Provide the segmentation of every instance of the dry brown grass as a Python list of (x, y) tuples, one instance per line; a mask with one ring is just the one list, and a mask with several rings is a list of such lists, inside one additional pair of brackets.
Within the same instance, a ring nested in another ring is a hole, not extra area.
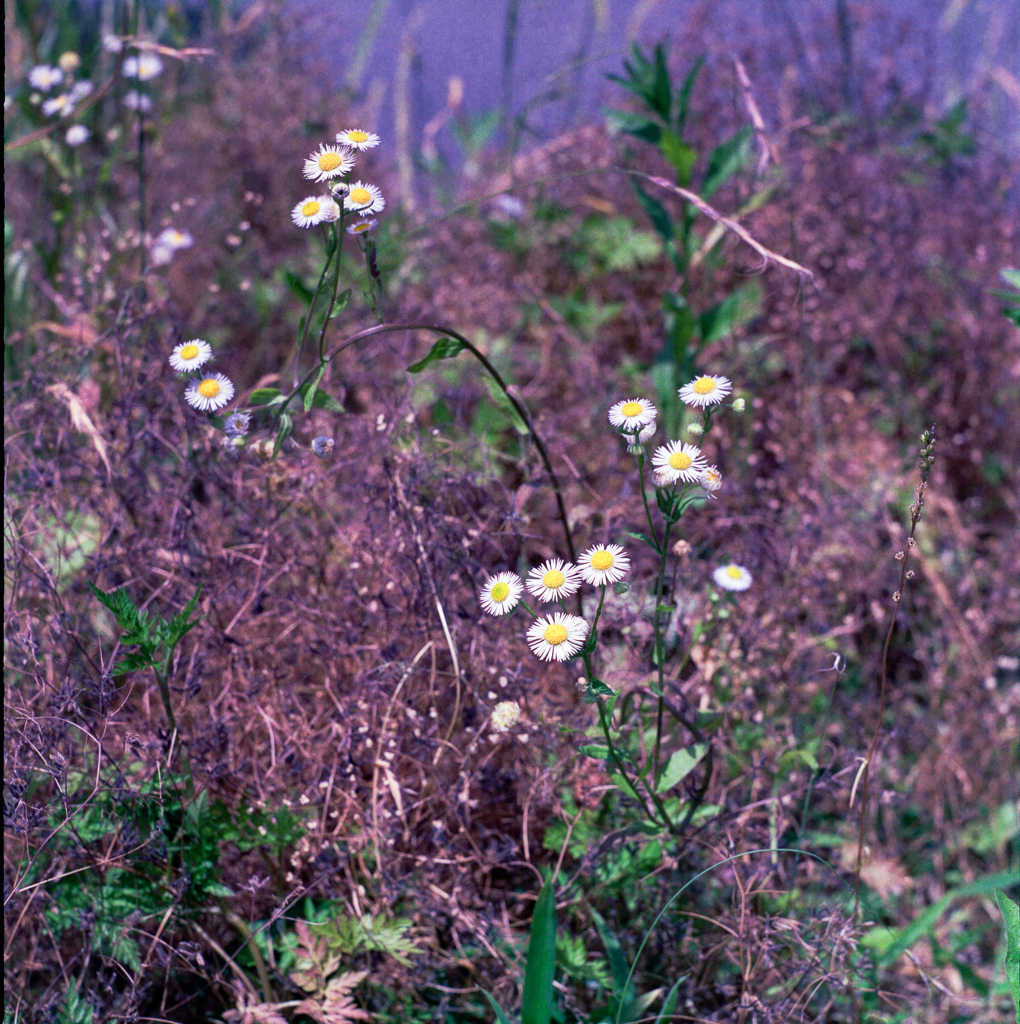
[[(93, 864), (100, 873), (126, 863), (144, 837), (119, 831), (99, 844), (68, 844), (46, 861), (47, 821), (61, 820), (61, 781), (83, 765), (127, 791), (165, 772), (166, 720), (147, 677), (109, 677), (113, 632), (86, 585), (121, 586), (170, 615), (201, 586), (202, 624), (186, 637), (173, 668), (174, 701), (199, 788), (231, 808), (311, 807), (308, 835), (278, 858), (223, 849), (220, 879), (238, 894), (226, 903), (244, 921), (298, 916), (298, 896), (338, 900), (352, 912), (407, 913), (419, 952), (409, 967), (376, 957), (374, 984), (404, 993), (427, 989), (438, 1014), (481, 987), (513, 1005), (514, 950), (552, 853), (542, 843), (570, 793), (578, 807), (596, 805), (606, 774), (574, 753), (593, 712), (579, 701), (573, 667), (539, 664), (507, 624), (481, 616), (476, 589), (488, 571), (565, 553), (540, 463), (507, 432), (499, 449), (473, 439), (470, 428), (488, 395), (473, 368), (447, 363), (428, 378), (453, 422), (414, 396), (405, 368), (432, 344), (424, 334), (393, 335), (343, 355), (328, 383), (349, 405), (340, 419), (315, 412), (276, 462), (224, 458), (214, 435), (184, 403), (165, 361), (173, 336), (212, 336), (242, 389), (277, 371), (292, 339), (295, 311), (286, 302), (258, 319), (249, 284), (307, 257), (286, 218), (308, 142), (296, 96), (265, 76), (272, 54), (254, 71), (225, 71), (213, 103), (170, 122), (153, 154), (157, 195), (193, 197), (197, 245), (174, 264), (165, 284), (120, 305), (72, 310), (93, 332), (71, 340), (27, 326), (33, 358), (5, 381), (5, 574), (6, 984), (24, 1021), (44, 1020), (72, 977), (86, 977), (102, 1012), (197, 1020), (185, 994), (201, 978), (209, 1008), (227, 1006), (238, 934), (214, 908), (201, 920), (140, 923), (147, 969), (128, 979), (81, 937), (57, 941), (46, 923), (47, 879)], [(1009, 167), (985, 160), (954, 182), (925, 176), (892, 143), (814, 128), (789, 134), (779, 199), (748, 222), (759, 240), (813, 268), (819, 285), (807, 289), (774, 268), (761, 275), (765, 309), (749, 330), (710, 349), (705, 361), (751, 395), (745, 418), (726, 420), (712, 437), (727, 484), (720, 501), (685, 517), (677, 589), (700, 615), (711, 561), (720, 556), (748, 565), (757, 580), (725, 627), (696, 650), (675, 697), (723, 713), (708, 801), (720, 813), (676, 845), (646, 884), (644, 907), (661, 905), (694, 871), (737, 852), (827, 831), (836, 867), (855, 839), (848, 795), (874, 725), (879, 662), (920, 430), (934, 421), (941, 437), (915, 567), (890, 656), (891, 701), (872, 788), (878, 795), (866, 876), (892, 926), (907, 924), (950, 887), (1016, 865), (1016, 840), (981, 849), (964, 837), (1015, 797), (1020, 686), (1008, 660), (1020, 647), (1017, 372), (1020, 340), (989, 295), (1020, 237)], [(494, 247), (484, 218), (469, 210), (399, 244), (403, 263), (386, 312), (393, 322), (427, 317), (475, 336), (516, 382), (555, 458), (580, 546), (642, 528), (634, 476), (604, 417), (657, 352), (666, 264), (592, 279), (588, 295), (624, 310), (587, 342), (547, 302), (573, 287), (562, 245), (591, 211), (641, 218), (625, 179), (610, 168), (647, 159), (590, 128), (558, 141), (515, 167), (516, 181), (568, 176), (516, 192), (530, 210), (538, 199), (560, 205), (564, 219), (517, 254)], [(720, 867), (656, 936), (649, 959), (670, 979), (687, 972), (682, 1020), (843, 1020), (848, 990), (866, 986), (849, 959), (858, 937), (839, 908), (840, 885), (814, 861), (764, 856)], [(923, 962), (882, 974), (889, 1007), (924, 1005), (932, 1023), (980, 1003), (954, 964)], [(622, 615), (607, 622), (612, 685), (638, 689), (648, 670), (648, 638)], [(45, 388), (66, 382), (107, 446), (109, 473), (96, 445)], [(519, 699), (525, 714), (516, 733), (494, 742), (485, 726), (496, 699)], [(722, 290), (758, 271), (755, 255), (739, 248), (703, 287)], [(996, 942), (993, 928), (964, 953), (987, 982)], [(783, 753), (821, 736), (818, 774)], [(321, 463), (306, 448), (317, 432), (336, 437), (332, 459)], [(615, 895), (601, 911), (625, 935), (629, 910)], [(37, 889), (17, 888), (30, 856), (46, 866)], [(593, 950), (599, 938), (577, 906), (564, 911)], [(781, 892), (809, 894), (784, 917), (770, 900)], [(967, 927), (991, 921), (987, 904), (964, 903)], [(634, 550), (636, 588), (655, 571), (650, 558)], [(826, 672), (833, 649), (851, 666), (846, 677)], [(943, 920), (934, 933), (945, 944), (964, 925)], [(226, 242), (246, 220), (243, 246)]]

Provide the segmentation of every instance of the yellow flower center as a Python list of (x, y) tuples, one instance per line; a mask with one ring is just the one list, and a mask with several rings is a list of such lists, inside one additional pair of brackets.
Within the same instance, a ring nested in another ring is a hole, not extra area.
[(306, 217), (313, 217), (320, 211), (320, 203), (316, 200), (310, 200), (301, 206), (301, 214)]
[(492, 587), (490, 595), (493, 601), (500, 602), (506, 600), (510, 593), (510, 589), (507, 583), (500, 581)]
[(213, 399), (221, 392), (221, 384), (214, 378), (207, 378), (200, 383), (197, 390), (201, 395), (207, 399)]
[(196, 358), (199, 354), (199, 350), (197, 346), (192, 344), (188, 344), (182, 348), (179, 354), (181, 359), (185, 361), (190, 361)]
[(740, 580), (743, 574), (738, 566), (728, 566), (725, 573), (732, 579), (736, 580)]
[(643, 410), (640, 402), (627, 402), (622, 406), (621, 411), (622, 415), (627, 418), (631, 418), (639, 416)]
[(551, 570), (546, 572), (542, 579), (543, 585), (549, 589), (557, 589), (563, 585), (565, 581), (565, 576), (560, 570)]
[(371, 192), (364, 188), (353, 188), (350, 193), (350, 198), (353, 204), (360, 206), (369, 205), (372, 200)]
[(612, 567), (614, 560), (612, 553), (604, 550), (594, 552), (590, 559), (590, 563), (593, 568), (599, 571), (605, 571)]
[(550, 645), (557, 646), (566, 641), (568, 637), (568, 632), (565, 626), (559, 623), (554, 623), (547, 626), (543, 634), (544, 638)]
[(319, 159), (318, 164), (321, 171), (326, 172), (332, 171), (342, 164), (342, 160), (339, 154), (330, 151), (322, 154)]
[(667, 462), (671, 468), (678, 471), (683, 471), (689, 469), (693, 460), (689, 455), (682, 451), (678, 451), (671, 454)]
[(368, 136), (366, 132), (356, 130), (348, 132), (348, 138), (351, 143), (362, 143), (368, 141)]
[(703, 376), (695, 381), (692, 386), (693, 391), (699, 395), (708, 395), (716, 389), (717, 385), (714, 378)]

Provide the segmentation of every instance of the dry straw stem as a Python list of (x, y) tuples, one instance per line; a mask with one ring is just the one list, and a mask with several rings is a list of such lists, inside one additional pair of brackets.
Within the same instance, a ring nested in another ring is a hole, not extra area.
[(754, 239), (746, 229), (736, 221), (722, 214), (694, 192), (674, 184), (666, 179), (634, 170), (625, 170), (624, 173), (643, 178), (662, 188), (676, 193), (718, 224), (729, 230), (760, 255), (766, 265), (772, 261), (796, 273), (802, 280), (814, 283), (814, 275), (811, 270), (794, 261), (780, 255), (769, 249)]
[(46, 392), (68, 407), (73, 427), (87, 435), (92, 442), (104, 464), (106, 470), (108, 482), (112, 482), (112, 471), (108, 456), (106, 443), (86, 411), (81, 399), (76, 395), (63, 382), (58, 382), (47, 387)]

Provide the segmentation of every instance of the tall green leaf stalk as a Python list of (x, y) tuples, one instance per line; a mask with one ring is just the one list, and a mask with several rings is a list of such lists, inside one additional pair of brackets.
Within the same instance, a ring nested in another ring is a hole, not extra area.
[[(674, 220), (665, 206), (632, 176), (634, 190), (644, 211), (662, 239), (676, 276), (675, 283), (663, 296), (664, 343), (654, 369), (657, 400), (661, 403), (667, 431), (679, 429), (681, 408), (674, 398), (681, 383), (698, 376), (698, 359), (709, 342), (727, 337), (738, 324), (757, 314), (760, 290), (754, 281), (740, 285), (719, 301), (700, 304), (694, 294), (694, 271), (705, 262), (711, 266), (729, 226), (718, 221), (702, 238), (695, 226), (711, 197), (743, 170), (751, 156), (753, 129), (749, 124), (708, 152), (697, 193), (703, 203), (684, 198), (679, 218)], [(610, 127), (655, 145), (672, 167), (677, 187), (688, 193), (693, 187), (696, 166), (702, 155), (688, 136), (691, 96), (705, 57), (698, 59), (678, 89), (673, 86), (663, 45), (658, 46), (650, 59), (634, 44), (632, 62), (624, 61), (625, 75), (607, 75), (636, 97), (640, 104), (639, 111), (609, 111)], [(755, 191), (730, 218), (733, 222), (770, 201), (774, 189), (767, 187)]]

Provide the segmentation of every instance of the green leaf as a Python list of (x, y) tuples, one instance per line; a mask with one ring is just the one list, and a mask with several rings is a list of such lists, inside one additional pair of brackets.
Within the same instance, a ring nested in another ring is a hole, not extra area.
[(748, 125), (743, 128), (730, 139), (720, 145), (712, 152), (701, 190), (701, 198), (707, 199), (747, 162), (750, 154), (750, 143), (753, 132), (752, 126)]
[(602, 746), (589, 744), (579, 747), (579, 753), (596, 759), (605, 760), (609, 758), (610, 754), (609, 748)]
[(632, 181), (632, 186), (645, 213), (655, 229), (667, 243), (672, 241), (674, 233), (673, 223), (664, 206), (655, 198), (647, 193), (636, 181)]
[(679, 92), (677, 99), (677, 105), (676, 126), (678, 133), (682, 133), (688, 115), (690, 98), (698, 75), (706, 60), (706, 56), (702, 54), (696, 60), (691, 70), (688, 74)]
[(336, 317), (342, 313), (348, 304), (352, 290), (349, 288), (338, 296), (331, 313), (331, 319)]
[(454, 358), (466, 347), (463, 343), (454, 339), (445, 337), (437, 340), (426, 357), (422, 360), (408, 367), (408, 373), (420, 373), (433, 362), (442, 359)]
[(312, 405), (315, 408), (324, 409), (330, 412), (337, 413), (345, 413), (345, 407), (338, 401), (326, 392), (318, 388), (315, 393)]
[(318, 384), (324, 373), (327, 365), (325, 362), (321, 362), (314, 377), (308, 384), (304, 385), (300, 388), (300, 393), (303, 400), (304, 411), (307, 413), (312, 407), (314, 400)]
[(555, 967), (556, 937), (555, 884), (551, 878), (543, 886), (534, 910), (527, 954), (522, 1003), (522, 1024), (549, 1024), (552, 1010), (553, 982)]
[(248, 404), (255, 406), (270, 406), (282, 403), (286, 398), (277, 388), (261, 388), (253, 391), (248, 400)]
[(934, 904), (922, 912), (912, 923), (902, 930), (881, 929), (890, 934), (888, 942), (878, 958), (878, 966), (887, 967), (897, 960), (904, 951), (912, 946), (918, 939), (932, 931), (941, 916), (954, 900), (970, 896), (985, 895), (994, 892), (995, 888), (1004, 885), (1016, 885), (1015, 872), (1003, 871), (959, 887), (949, 892)]
[(1003, 916), (1007, 939), (1005, 963), (1006, 976), (1015, 1005), (1017, 1017), (1017, 1024), (1020, 1024), (1020, 906), (1006, 895), (1000, 887), (994, 887), (994, 893), (999, 909)]
[(699, 742), (673, 753), (661, 772), (657, 785), (657, 792), (663, 793), (679, 783), (691, 772), (704, 757), (709, 748), (709, 742)]
[(615, 696), (615, 692), (603, 682), (597, 678), (590, 681), (590, 689), (600, 696)]
[(308, 305), (312, 300), (314, 296), (313, 292), (303, 281), (289, 270), (284, 270), (284, 276), (285, 282), (290, 290), (304, 305)]
[(609, 110), (606, 114), (610, 130), (614, 133), (624, 133), (632, 135), (653, 144), (658, 144), (663, 130), (658, 124), (639, 114), (621, 111)]
[(510, 1019), (490, 994), (486, 991), (482, 989), (482, 993), (488, 1001), (497, 1018), (498, 1024), (511, 1024)]
[(685, 187), (690, 183), (692, 171), (698, 155), (696, 149), (685, 143), (677, 136), (670, 131), (663, 131), (659, 140), (659, 146), (662, 153), (677, 171), (678, 183)]

